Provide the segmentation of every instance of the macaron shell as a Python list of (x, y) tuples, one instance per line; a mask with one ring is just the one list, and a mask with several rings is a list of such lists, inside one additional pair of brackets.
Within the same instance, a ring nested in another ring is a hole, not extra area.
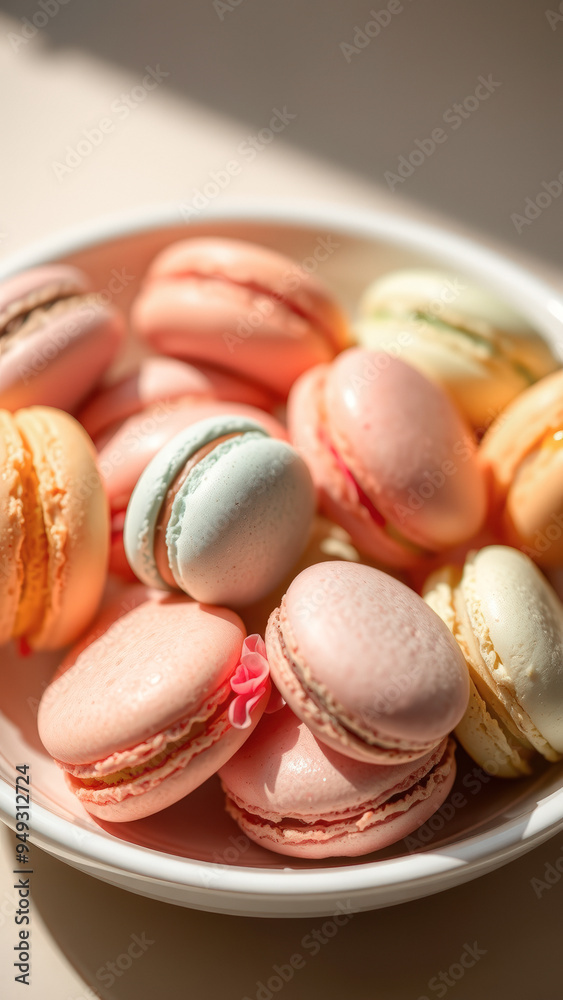
[(151, 357), (143, 360), (136, 370), (118, 381), (104, 387), (94, 395), (80, 411), (78, 418), (92, 438), (96, 438), (105, 429), (153, 405), (165, 401), (187, 397), (191, 400), (204, 400), (221, 399), (271, 409), (273, 399), (260, 388), (226, 373), (216, 372), (208, 368), (203, 370), (176, 359), (165, 357)]
[(484, 480), (477, 462), (475, 441), (469, 428), (458, 414), (446, 393), (410, 366), (397, 359), (352, 348), (339, 356), (329, 369), (325, 391), (328, 432), (343, 460), (377, 508), (394, 527), (414, 542), (431, 550), (456, 545), (476, 532), (482, 524), (486, 510), (486, 496)]
[(293, 385), (288, 400), (288, 424), (291, 441), (307, 463), (318, 491), (320, 506), (324, 513), (348, 532), (359, 549), (367, 556), (394, 567), (407, 567), (417, 564), (421, 555), (413, 548), (409, 548), (388, 534), (374, 519), (366, 507), (359, 502), (357, 490), (349, 478), (344, 475), (342, 469), (329, 448), (324, 433), (324, 393), (329, 365), (318, 365), (303, 374)]
[(550, 429), (557, 430), (563, 428), (563, 371), (557, 371), (530, 387), (509, 405), (491, 426), (483, 439), (480, 450), (481, 462), (491, 480), (497, 506), (503, 502), (519, 466)]
[(216, 448), (193, 469), (176, 499), (166, 536), (172, 572), (179, 585), (198, 600), (242, 606), (256, 600), (271, 589), (291, 568), (303, 551), (308, 540), (315, 508), (314, 488), (306, 465), (289, 445), (268, 437), (248, 434), (225, 442)]
[(218, 278), (242, 286), (255, 287), (265, 293), (288, 303), (295, 312), (302, 314), (321, 327), (336, 351), (346, 346), (348, 339), (347, 325), (344, 316), (323, 282), (289, 258), (270, 249), (250, 242), (232, 239), (198, 238), (178, 242), (165, 249), (152, 264), (148, 277), (149, 281), (160, 278), (188, 278), (197, 276), (208, 279)]
[(529, 761), (533, 753), (530, 749), (519, 743), (499, 722), (494, 716), (472, 681), (470, 681), (470, 699), (466, 713), (455, 729), (455, 736), (470, 756), (486, 773), (505, 778), (518, 778), (532, 773)]
[[(205, 745), (195, 756), (190, 758), (188, 765), (162, 778), (149, 778), (138, 793), (111, 802), (111, 791), (106, 796), (106, 801), (102, 803), (78, 796), (89, 813), (103, 820), (113, 822), (129, 822), (141, 819), (167, 808), (191, 792), (218, 771), (245, 743), (259, 722), (269, 697), (269, 686), (268, 691), (253, 709), (250, 726), (246, 729), (235, 729), (225, 721), (223, 731), (217, 741), (210, 745)], [(66, 780), (76, 794), (77, 784), (70, 775), (65, 774)]]
[(0, 326), (22, 311), (22, 307), (26, 311), (36, 308), (43, 299), (45, 291), (61, 292), (66, 296), (83, 295), (91, 290), (90, 282), (82, 271), (72, 266), (55, 264), (29, 269), (0, 282)]
[(193, 424), (202, 420), (232, 416), (249, 419), (261, 425), (273, 437), (285, 440), (288, 436), (281, 423), (268, 413), (240, 403), (230, 403), (214, 400), (192, 400), (157, 403), (130, 417), (117, 428), (97, 441), (100, 469), (112, 509), (125, 510), (132, 492), (142, 472), (160, 449), (179, 433)]
[(25, 504), (26, 482), (31, 483), (32, 472), (30, 456), (18, 432), (12, 416), (6, 410), (0, 410), (0, 465), (2, 472), (0, 479), (0, 645), (8, 641), (12, 635), (18, 609), (23, 580), (23, 570), (21, 562), (21, 552), (25, 537)]
[(33, 407), (16, 412), (14, 419), (31, 453), (38, 481), (38, 491), (42, 508), (48, 547), (48, 605), (43, 622), (35, 633), (26, 638), (33, 648), (47, 649), (60, 647), (76, 638), (93, 616), (99, 603), (105, 582), (109, 539), (109, 521), (107, 501), (96, 465), (95, 451), (89, 438), (77, 422), (66, 413), (45, 407)]
[(284, 399), (297, 375), (312, 365), (328, 360), (348, 342), (347, 322), (338, 306), (322, 283), (291, 260), (266, 248), (242, 241), (213, 239), (195, 239), (177, 243), (168, 248), (154, 262), (144, 286), (133, 307), (132, 322), (137, 333), (159, 351), (192, 360), (206, 362), (250, 378)]
[(499, 546), (492, 546), (475, 554), (466, 565), (461, 585), (471, 624), (487, 667), (508, 703), (512, 703), (515, 713), (520, 705), (541, 735), (558, 754), (563, 753), (563, 606), (547, 581), (529, 558), (515, 549)]
[(140, 580), (147, 585), (168, 589), (157, 569), (154, 554), (154, 546), (156, 523), (168, 489), (189, 458), (206, 445), (227, 434), (252, 432), (266, 436), (266, 432), (255, 422), (238, 417), (227, 416), (223, 417), (213, 417), (186, 428), (172, 439), (157, 453), (141, 475), (131, 497), (127, 510), (124, 528), (124, 546), (129, 563)]
[[(307, 685), (302, 687), (299, 677), (283, 670), (275, 612), (270, 618), (266, 638), (272, 677), (291, 707), (319, 738), (342, 753), (361, 760), (398, 762), (421, 756), (453, 729), (465, 711), (469, 693), (467, 668), (457, 644), (436, 614), (409, 588), (381, 571), (363, 565), (329, 562), (306, 568), (290, 585), (279, 613), (279, 628), (289, 655), (298, 665)], [(352, 739), (355, 733), (367, 735), (365, 740)]]
[[(344, 757), (318, 741), (306, 726), (286, 707), (260, 724), (242, 749), (221, 768), (220, 777), (230, 802), (227, 807), (251, 839), (276, 852), (298, 857), (321, 858), (335, 856), (357, 856), (381, 849), (409, 834), (433, 814), (449, 793), (455, 776), (455, 762), (451, 748), (439, 772), (418, 799), (416, 792), (394, 809), (389, 800), (424, 780), (433, 760), (437, 762), (444, 756), (446, 740), (436, 751), (413, 764), (382, 766), (363, 763)], [(381, 819), (374, 823), (373, 812), (381, 808)]]
[(407, 362), (448, 392), (456, 406), (474, 428), (482, 432), (515, 396), (527, 388), (531, 382), (522, 369), (507, 360), (481, 348), (469, 337), (442, 329), (422, 320), (405, 319), (359, 320), (353, 327), (360, 347), (375, 351), (385, 351)]
[(127, 595), (113, 615), (106, 616), (92, 632), (96, 637), (88, 646), (82, 644), (65, 658), (60, 675), (44, 693), (38, 712), (39, 734), (48, 752), (59, 761), (74, 765), (95, 763), (115, 753), (132, 748), (183, 718), (188, 718), (227, 681), (237, 665), (245, 635), (244, 625), (235, 613), (227, 609), (202, 606), (182, 596), (153, 594), (140, 603), (135, 587), (129, 606)]
[[(134, 330), (154, 348), (164, 353), (194, 362), (207, 362), (251, 378), (282, 398), (286, 396), (292, 383), (301, 372), (315, 364), (332, 359), (334, 351), (320, 331), (311, 325), (309, 320), (294, 312), (283, 303), (272, 299), (253, 289), (210, 279), (185, 282), (164, 280), (149, 287), (134, 304), (132, 318)], [(254, 325), (243, 326), (246, 317), (251, 317)]]
[(447, 322), (453, 317), (468, 324), (472, 323), (478, 328), (486, 327), (491, 331), (505, 332), (522, 339), (524, 345), (529, 338), (547, 346), (521, 314), (486, 289), (469, 281), (466, 277), (452, 272), (429, 269), (406, 269), (388, 273), (369, 286), (362, 298), (359, 309), (361, 315), (368, 316), (385, 308), (397, 314), (415, 311), (428, 312)]

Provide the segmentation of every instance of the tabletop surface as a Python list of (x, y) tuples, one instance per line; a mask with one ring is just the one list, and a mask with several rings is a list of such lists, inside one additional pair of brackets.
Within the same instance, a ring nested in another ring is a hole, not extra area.
[[(493, 13), (483, 0), (468, 7), (391, 2), (370, 35), (362, 31), (371, 16), (367, 4), (310, 6), (288, 3), (284, 16), (251, 0), (201, 3), (195, 39), (174, 0), (158, 4), (122, 2), (119, 14), (78, 0), (14, 3), (0, 11), (0, 84), (3, 136), (0, 259), (51, 233), (109, 213), (162, 202), (197, 205), (250, 195), (295, 197), (397, 211), (482, 237), (557, 284), (563, 198), (558, 203), (554, 179), (563, 167), (555, 94), (561, 93), (562, 24), (540, 4), (498, 2)], [(462, 887), (393, 908), (354, 915), (330, 940), (322, 934), (323, 918), (267, 920), (221, 916), (160, 903), (117, 889), (71, 868), (35, 847), (32, 907), (33, 961), (30, 988), (14, 983), (12, 969), (17, 934), (13, 834), (0, 827), (0, 993), (7, 1000), (25, 995), (33, 1000), (83, 1000), (94, 996), (136, 1000), (160, 995), (219, 1000), (319, 998), (326, 1000), (420, 1000), (432, 997), (561, 1000), (562, 981), (563, 833), (519, 860)], [(421, 167), (399, 182), (389, 177), (412, 148), (423, 149)], [(453, 105), (475, 94), (481, 75), (489, 84), (455, 129)], [(254, 139), (278, 111), (285, 126), (270, 144)], [(549, 206), (529, 209), (544, 181), (553, 185)], [(445, 135), (432, 149), (420, 145), (439, 126)], [(241, 169), (224, 180), (226, 165), (235, 160)], [(364, 127), (373, 112), (382, 129)], [(176, 15), (181, 25), (166, 24), (166, 14)]]

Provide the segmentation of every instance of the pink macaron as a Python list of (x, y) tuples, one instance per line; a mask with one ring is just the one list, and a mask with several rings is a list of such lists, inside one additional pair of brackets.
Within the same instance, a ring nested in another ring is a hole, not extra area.
[(50, 265), (31, 270), (7, 279), (0, 284), (0, 407), (11, 411), (37, 404), (73, 411), (85, 396), (91, 391), (115, 357), (124, 340), (125, 326), (123, 317), (113, 305), (104, 303), (92, 292), (87, 277), (76, 268), (64, 265)]
[(243, 375), (285, 399), (296, 376), (313, 365), (329, 360), (350, 341), (345, 316), (328, 289), (320, 279), (292, 260), (263, 246), (239, 240), (219, 238), (195, 238), (174, 243), (157, 256), (150, 269), (132, 311), (132, 327), (142, 339), (160, 352), (196, 362), (202, 362)]
[(281, 423), (268, 413), (248, 405), (203, 398), (199, 399), (190, 398), (156, 403), (131, 416), (121, 423), (105, 431), (95, 442), (99, 450), (98, 459), (100, 472), (110, 504), (111, 530), (110, 571), (129, 579), (134, 579), (123, 549), (123, 528), (127, 506), (132, 493), (141, 474), (152, 459), (170, 440), (187, 427), (201, 420), (214, 416), (230, 415), (244, 417), (260, 423), (271, 436), (280, 440), (287, 440), (287, 433)]
[(369, 763), (397, 764), (410, 761), (433, 751), (462, 718), (469, 699), (469, 681), (467, 668), (459, 647), (442, 621), (414, 591), (384, 572), (365, 565), (342, 562), (325, 562), (308, 567), (293, 580), (278, 609), (271, 614), (266, 631), (266, 647), (272, 678), (286, 702), (322, 742), (343, 754)]
[(251, 840), (268, 849), (284, 855), (315, 859), (339, 856), (355, 857), (383, 849), (410, 834), (430, 818), (446, 799), (455, 778), (454, 740), (445, 738), (432, 752), (412, 763), (389, 766), (364, 763), (344, 757), (323, 743), (286, 707), (261, 722), (245, 745), (218, 772), (226, 795), (226, 809)]
[(349, 532), (358, 548), (370, 556), (392, 566), (412, 567), (432, 553), (456, 546), (478, 532), (486, 514), (486, 489), (473, 434), (443, 389), (400, 360), (389, 355), (355, 348), (344, 352), (330, 365), (321, 365), (304, 374), (293, 387), (288, 404), (288, 420), (291, 440), (309, 464), (325, 513)]
[(153, 404), (186, 398), (192, 401), (215, 399), (245, 404), (270, 411), (273, 406), (273, 399), (266, 391), (242, 378), (204, 366), (197, 368), (182, 361), (167, 357), (150, 357), (142, 360), (134, 371), (119, 379), (103, 386), (89, 398), (78, 414), (78, 418), (92, 438), (96, 438), (103, 432)]
[(259, 637), (247, 638), (241, 619), (228, 609), (199, 604), (182, 597), (161, 595), (137, 586), (126, 591), (119, 603), (100, 617), (86, 637), (68, 654), (54, 680), (45, 691), (38, 709), (38, 731), (45, 747), (64, 771), (68, 784), (88, 812), (104, 820), (126, 822), (148, 816), (178, 801), (218, 770), (249, 736), (266, 706), (270, 689), (267, 664)]

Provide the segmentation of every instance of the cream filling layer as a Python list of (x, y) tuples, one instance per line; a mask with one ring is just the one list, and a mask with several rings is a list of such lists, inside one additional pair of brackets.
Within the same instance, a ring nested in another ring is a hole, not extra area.
[(307, 814), (283, 815), (274, 811), (264, 810), (243, 800), (223, 785), (226, 795), (226, 809), (243, 829), (253, 828), (263, 837), (269, 834), (272, 840), (284, 839), (293, 843), (324, 842), (354, 833), (360, 833), (391, 820), (431, 797), (435, 791), (449, 776), (454, 760), (455, 742), (449, 738), (441, 743), (429, 761), (409, 775), (403, 782), (372, 800), (357, 804), (349, 808), (321, 814)]
[(134, 747), (112, 754), (102, 760), (87, 765), (73, 765), (57, 761), (71, 778), (73, 789), (79, 797), (92, 801), (107, 798), (109, 792), (112, 801), (119, 801), (130, 795), (142, 794), (148, 787), (158, 783), (170, 774), (185, 767), (197, 755), (214, 744), (232, 727), (228, 717), (228, 709), (233, 694), (229, 680), (203, 704), (196, 714), (177, 722)]
[(513, 749), (518, 749), (515, 740), (526, 749), (534, 748), (548, 760), (556, 762), (562, 758), (541, 734), (517, 700), (513, 681), (492, 644), (477, 601), (472, 606), (472, 613), (478, 628), (478, 636), (470, 617), (461, 579), (461, 571), (450, 573), (450, 580), (442, 582), (441, 587), (446, 587), (448, 604), (450, 609), (446, 620), (441, 608), (438, 612), (445, 621), (461, 648), (477, 691), (486, 704), (488, 713), (499, 725), (506, 740)]

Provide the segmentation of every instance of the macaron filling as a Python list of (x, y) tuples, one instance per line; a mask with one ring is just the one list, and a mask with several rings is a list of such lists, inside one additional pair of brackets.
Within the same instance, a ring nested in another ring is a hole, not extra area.
[(364, 832), (390, 822), (416, 805), (432, 797), (436, 791), (450, 776), (454, 762), (455, 742), (450, 738), (445, 738), (423, 765), (414, 770), (399, 784), (372, 800), (345, 805), (331, 812), (283, 815), (274, 810), (268, 811), (251, 802), (244, 801), (227, 787), (222, 779), (222, 783), (226, 796), (226, 810), (243, 829), (252, 830), (258, 840), (271, 840), (276, 843), (281, 839), (294, 844), (321, 843)]
[(199, 271), (194, 268), (176, 271), (174, 274), (166, 275), (164, 280), (186, 280), (203, 285), (207, 283), (219, 283), (233, 286), (249, 293), (259, 300), (256, 305), (259, 311), (265, 318), (270, 316), (276, 306), (280, 306), (320, 331), (337, 352), (343, 347), (341, 339), (332, 327), (325, 320), (321, 310), (316, 311), (311, 303), (311, 308), (307, 308), (304, 295), (299, 296), (291, 295), (291, 285), (284, 289), (282, 280), (280, 288), (262, 283), (254, 278), (246, 280), (238, 279), (232, 274), (211, 264), (207, 271)]
[(250, 727), (252, 710), (269, 692), (269, 669), (263, 641), (257, 634), (244, 639), (239, 662), (232, 675), (196, 712), (178, 721), (134, 747), (116, 752), (94, 763), (74, 765), (56, 760), (60, 767), (65, 771), (71, 787), (80, 799), (100, 805), (143, 793), (175, 772), (187, 767), (193, 758), (215, 744), (232, 728), (245, 729)]
[[(562, 755), (556, 751), (538, 729), (526, 711), (516, 698), (513, 682), (508, 671), (496, 653), (494, 673), (489, 669), (480, 642), (471, 623), (462, 577), (462, 571), (458, 569), (452, 574), (448, 584), (451, 620), (450, 628), (461, 648), (469, 668), (471, 678), (479, 695), (483, 699), (489, 715), (498, 725), (508, 744), (513, 747), (521, 745), (525, 752), (533, 748), (548, 760), (559, 761)], [(483, 642), (487, 643), (483, 630)], [(487, 648), (488, 653), (495, 651)]]
[(58, 282), (51, 283), (32, 291), (26, 296), (7, 305), (0, 314), (0, 337), (2, 341), (2, 351), (13, 336), (18, 335), (18, 339), (34, 332), (43, 322), (46, 314), (57, 315), (85, 302), (96, 302), (96, 295), (92, 293), (85, 293), (77, 282), (64, 279)]
[(199, 448), (187, 461), (171, 483), (163, 502), (155, 525), (154, 542), (154, 554), (157, 569), (165, 583), (173, 589), (179, 585), (173, 573), (170, 563), (171, 555), (167, 540), (167, 531), (173, 515), (177, 498), (187, 488), (187, 480), (193, 469), (223, 443), (243, 435), (242, 431), (221, 436)]
[(275, 670), (279, 675), (281, 687), (292, 693), (299, 705), (295, 707), (296, 714), (314, 724), (315, 730), (342, 745), (360, 748), (364, 757), (373, 753), (375, 760), (379, 761), (383, 755), (386, 761), (392, 762), (394, 756), (402, 762), (411, 758), (416, 758), (433, 750), (439, 741), (415, 742), (391, 736), (379, 730), (361, 725), (358, 718), (347, 714), (344, 708), (336, 702), (326, 687), (317, 681), (307, 667), (290, 648), (296, 646), (284, 632), (284, 628), (289, 629), (288, 623), (284, 621), (285, 597), (279, 609), (271, 614), (268, 641), (275, 636)]
[(319, 433), (320, 440), (331, 454), (345, 479), (354, 489), (359, 502), (367, 511), (375, 525), (383, 531), (390, 538), (416, 555), (427, 555), (431, 553), (404, 536), (397, 528), (388, 521), (366, 493), (348, 466), (330, 438), (326, 430), (320, 428)]

